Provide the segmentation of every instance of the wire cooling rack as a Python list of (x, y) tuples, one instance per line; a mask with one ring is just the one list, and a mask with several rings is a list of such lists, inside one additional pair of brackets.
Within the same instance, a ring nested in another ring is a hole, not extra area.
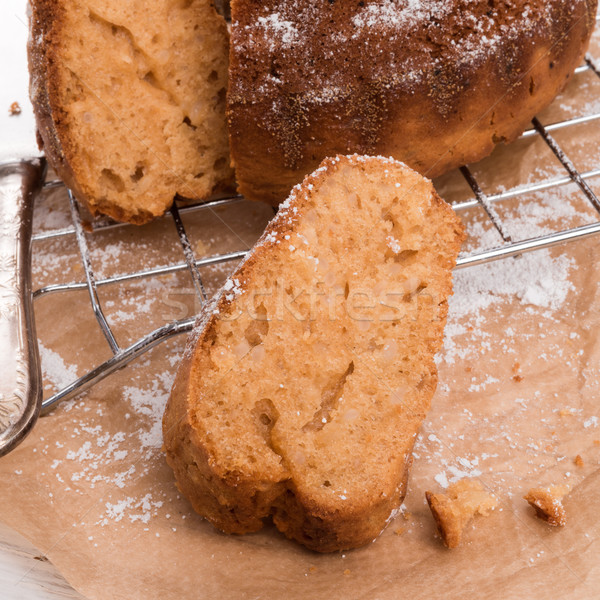
[[(192, 329), (194, 318), (175, 320), (152, 331), (126, 347), (120, 346), (103, 310), (98, 291), (103, 286), (147, 279), (187, 270), (201, 304), (208, 299), (200, 271), (204, 267), (240, 260), (245, 256), (245, 250), (196, 258), (184, 222), (186, 215), (211, 210), (244, 200), (240, 195), (179, 207), (175, 204), (162, 219), (173, 219), (185, 260), (168, 266), (135, 271), (111, 277), (97, 277), (93, 267), (87, 237), (90, 225), (84, 224), (76, 199), (68, 191), (72, 226), (61, 229), (39, 233), (33, 236), (34, 244), (48, 239), (75, 236), (85, 273), (85, 280), (45, 286), (34, 291), (34, 300), (43, 296), (87, 289), (96, 320), (112, 352), (111, 357), (48, 398), (44, 399), (42, 410), (46, 412), (60, 401), (73, 397), (129, 363), (161, 342)], [(463, 166), (459, 171), (473, 193), (471, 199), (454, 204), (453, 208), (458, 212), (478, 206), (482, 208), (503, 242), (500, 246), (482, 251), (477, 251), (458, 257), (457, 269), (522, 254), (526, 252), (588, 237), (600, 233), (600, 220), (583, 226), (556, 231), (550, 234), (514, 242), (506, 225), (496, 209), (509, 200), (575, 183), (596, 212), (600, 214), (600, 201), (588, 184), (589, 179), (600, 176), (600, 168), (580, 172), (551, 134), (556, 131), (600, 120), (599, 113), (560, 121), (544, 126), (537, 118), (532, 121), (533, 127), (522, 134), (521, 139), (539, 136), (558, 159), (566, 171), (565, 175), (491, 195), (485, 193), (469, 167)], [(106, 219), (99, 219), (90, 224), (93, 232), (136, 227), (126, 224), (116, 223)], [(591, 71), (600, 79), (600, 69), (592, 56), (586, 55), (585, 63), (576, 70), (576, 74)], [(45, 184), (46, 189), (63, 186), (61, 181), (50, 181)]]

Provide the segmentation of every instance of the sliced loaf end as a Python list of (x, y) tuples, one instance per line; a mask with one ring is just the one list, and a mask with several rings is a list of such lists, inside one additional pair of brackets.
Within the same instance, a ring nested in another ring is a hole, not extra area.
[(207, 198), (212, 192), (233, 189), (233, 174), (230, 164), (225, 116), (228, 40), (226, 25), (209, 0), (182, 2), (163, 0), (152, 2), (103, 0), (94, 2), (74, 0), (33, 0), (29, 49), (32, 100), (45, 153), (58, 174), (94, 214), (103, 213), (118, 220), (141, 224), (167, 211), (176, 195), (197, 199)]
[(374, 540), (404, 498), (413, 443), (438, 381), (433, 355), (441, 347), (452, 271), (464, 233), (453, 210), (437, 196), (430, 182), (394, 159), (353, 156), (328, 159), (293, 192), (254, 249), (199, 320), (178, 373), (163, 422), (167, 460), (174, 469), (179, 486), (198, 512), (220, 529), (233, 534), (258, 530), (269, 516), (283, 533), (315, 551), (353, 548)]

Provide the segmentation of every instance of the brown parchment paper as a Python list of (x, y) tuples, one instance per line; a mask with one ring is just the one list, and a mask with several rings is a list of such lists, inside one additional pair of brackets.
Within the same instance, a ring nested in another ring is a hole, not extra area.
[[(42, 419), (20, 448), (0, 460), (0, 519), (30, 539), (83, 595), (93, 599), (248, 598), (514, 598), (518, 597), (595, 598), (600, 592), (600, 347), (597, 339), (600, 323), (600, 238), (592, 238), (548, 251), (457, 272), (444, 350), (439, 361), (440, 384), (417, 444), (404, 510), (372, 545), (350, 552), (318, 556), (288, 541), (271, 528), (239, 538), (220, 534), (196, 515), (178, 493), (160, 450), (160, 417), (185, 339), (176, 337)], [(36, 314), (47, 394), (108, 357), (108, 346), (96, 326), (85, 291), (36, 299)], [(123, 347), (152, 328), (198, 311), (191, 283), (183, 272), (146, 283), (102, 287), (101, 299)], [(129, 228), (91, 236), (93, 262), (101, 276), (182, 260), (173, 225), (168, 221), (133, 230)], [(498, 510), (470, 522), (460, 548), (450, 551), (442, 546), (423, 496), (426, 490), (437, 491), (460, 477), (476, 477), (501, 500)], [(497, 208), (516, 238), (591, 221), (596, 217), (574, 185), (556, 191), (530, 195)], [(268, 207), (241, 202), (229, 208), (197, 215), (187, 224), (198, 256), (251, 246), (272, 214)], [(488, 193), (564, 174), (543, 143), (532, 138), (501, 149), (472, 169)], [(34, 267), (35, 286), (83, 279), (73, 238), (36, 243)], [(581, 74), (542, 117), (545, 123), (592, 112), (600, 106), (600, 85), (591, 73)], [(564, 501), (569, 521), (565, 528), (551, 528), (536, 518), (522, 497), (530, 487), (565, 482), (573, 489)], [(598, 165), (600, 129), (590, 124), (555, 135), (582, 171)], [(40, 199), (36, 208), (36, 230), (52, 229), (68, 223), (62, 192), (53, 192)], [(500, 241), (478, 208), (462, 213), (472, 234), (465, 249), (497, 245)], [(448, 200), (469, 198), (469, 191), (456, 173), (435, 183)], [(210, 292), (222, 282), (231, 265), (203, 270)], [(584, 466), (574, 464), (578, 454)]]

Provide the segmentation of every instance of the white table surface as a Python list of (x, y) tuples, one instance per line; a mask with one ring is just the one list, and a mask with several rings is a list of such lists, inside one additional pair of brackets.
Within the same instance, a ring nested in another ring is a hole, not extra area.
[(5, 600), (43, 600), (72, 599), (83, 600), (83, 597), (72, 588), (49, 561), (41, 556), (39, 551), (20, 535), (0, 522), (0, 599)]

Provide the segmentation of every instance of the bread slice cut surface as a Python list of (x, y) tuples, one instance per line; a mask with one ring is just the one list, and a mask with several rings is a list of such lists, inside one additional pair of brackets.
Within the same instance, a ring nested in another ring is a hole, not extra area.
[(225, 98), (227, 86), (228, 36), (225, 22), (209, 0), (156, 0), (150, 3), (139, 0), (32, 0), (31, 35), (29, 46), (32, 97), (40, 138), (48, 159), (59, 175), (94, 214), (103, 213), (118, 220), (141, 224), (167, 211), (176, 194), (187, 198), (202, 199), (233, 186), (225, 119)]
[(283, 533), (312, 549), (323, 552), (362, 546), (377, 537), (405, 495), (413, 444), (437, 384), (434, 355), (442, 343), (452, 271), (464, 233), (457, 215), (434, 191), (432, 183), (395, 160), (353, 155), (327, 159), (318, 170), (296, 187), (251, 253), (201, 315), (180, 367), (163, 421), (165, 449), (179, 486), (196, 510), (218, 528), (232, 534), (259, 530), (269, 516)]

